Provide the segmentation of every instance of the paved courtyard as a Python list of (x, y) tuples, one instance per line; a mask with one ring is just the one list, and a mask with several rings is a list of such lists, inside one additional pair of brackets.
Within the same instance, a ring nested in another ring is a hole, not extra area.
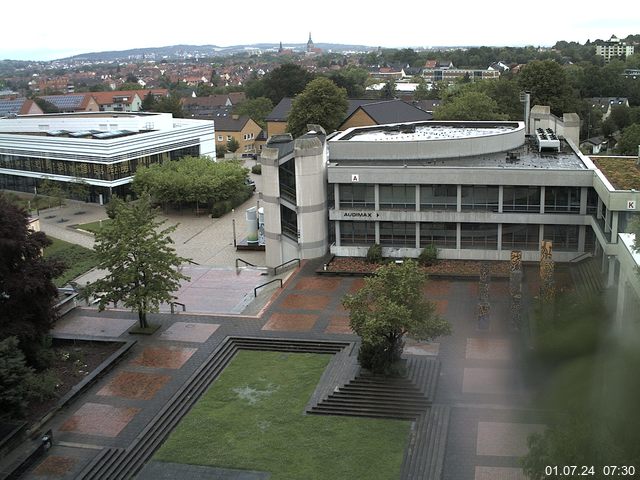
[[(78, 308), (58, 322), (56, 332), (138, 340), (129, 355), (77, 400), (56, 416), (44, 428), (53, 428), (55, 443), (47, 456), (32, 468), (26, 477), (36, 479), (72, 479), (104, 447), (125, 447), (132, 443), (161, 408), (227, 336), (234, 335), (309, 339), (358, 340), (350, 331), (347, 313), (340, 303), (344, 295), (355, 291), (364, 284), (361, 278), (318, 277), (314, 272), (319, 262), (307, 262), (286, 281), (284, 289), (270, 292), (267, 299), (261, 298), (259, 302), (266, 305), (261, 315), (209, 315), (185, 313), (151, 315), (151, 321), (162, 327), (151, 336), (131, 336), (126, 330), (137, 321), (134, 314), (119, 310), (98, 311), (90, 308)], [(452, 406), (443, 477), (449, 480), (525, 479), (517, 461), (526, 450), (526, 436), (543, 428), (540, 414), (530, 406), (530, 396), (522, 380), (516, 343), (507, 327), (507, 300), (504, 295), (506, 282), (495, 281), (491, 286), (491, 324), (489, 330), (478, 330), (475, 317), (477, 298), (475, 282), (444, 280), (433, 280), (425, 289), (425, 295), (436, 303), (440, 313), (453, 324), (453, 335), (428, 344), (407, 339), (405, 353), (413, 355), (440, 355), (442, 367), (435, 403)], [(213, 290), (224, 290), (224, 283), (235, 279), (227, 279), (221, 283), (211, 279)], [(159, 467), (150, 465), (145, 474), (149, 479), (153, 468)], [(247, 472), (247, 478), (257, 478), (255, 472)]]

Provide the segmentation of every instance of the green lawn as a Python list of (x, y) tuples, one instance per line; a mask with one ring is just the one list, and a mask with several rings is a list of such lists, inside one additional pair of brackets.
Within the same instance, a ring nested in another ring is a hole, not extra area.
[(98, 232), (102, 226), (106, 225), (107, 223), (113, 221), (110, 219), (103, 219), (105, 220), (98, 221), (82, 224), (77, 225), (77, 228), (94, 233), (94, 234)]
[(273, 480), (323, 480), (348, 479), (395, 480), (399, 479), (403, 453), (409, 436), (410, 422), (334, 416), (304, 415), (304, 409), (323, 371), (330, 359), (330, 355), (270, 352), (239, 351), (236, 357), (171, 434), (153, 459), (162, 461), (271, 472)]
[(70, 281), (96, 266), (97, 262), (94, 251), (90, 249), (48, 236), (54, 242), (44, 250), (44, 257), (54, 257), (62, 261), (66, 264), (67, 268), (60, 277), (54, 279), (55, 285), (59, 287), (63, 286)]

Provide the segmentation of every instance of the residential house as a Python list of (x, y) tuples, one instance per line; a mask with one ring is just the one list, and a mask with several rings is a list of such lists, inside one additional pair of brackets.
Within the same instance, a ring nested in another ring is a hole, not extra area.
[(239, 146), (237, 153), (244, 154), (257, 154), (259, 151), (256, 146), (256, 141), (263, 129), (253, 120), (247, 116), (231, 115), (217, 118), (214, 121), (216, 136), (215, 142), (217, 147), (224, 145), (226, 146), (227, 142), (233, 138), (238, 142)]
[(60, 113), (85, 112), (96, 112), (100, 110), (99, 106), (94, 97), (94, 93), (77, 93), (79, 94), (53, 95), (41, 96), (42, 99), (55, 106)]
[(613, 34), (609, 40), (596, 45), (596, 55), (604, 57), (605, 61), (608, 62), (613, 58), (618, 57), (627, 57), (634, 54), (635, 48), (633, 45), (628, 45), (624, 42), (623, 42), (614, 35)]
[(607, 119), (611, 114), (613, 107), (620, 106), (624, 106), (629, 107), (629, 103), (628, 98), (624, 97), (595, 97), (587, 99), (593, 108), (598, 108), (603, 114), (602, 120)]
[(32, 100), (22, 97), (21, 98), (5, 99), (0, 99), (0, 117), (15, 115), (23, 115), (42, 114), (43, 112), (41, 108)]
[(379, 125), (384, 124), (407, 122), (433, 120), (433, 115), (422, 110), (401, 100), (391, 100), (368, 103), (358, 106), (343, 122), (337, 130), (343, 131), (349, 128), (355, 127)]
[(95, 92), (92, 94), (99, 106), (100, 111), (112, 111), (135, 112), (140, 111), (142, 103), (148, 94), (152, 95), (157, 98), (169, 95), (167, 89), (145, 89), (143, 90), (135, 90), (99, 92)]
[(595, 136), (587, 139), (580, 143), (580, 150), (585, 153), (591, 155), (596, 155), (602, 152), (606, 152), (608, 144), (608, 140), (601, 136)]

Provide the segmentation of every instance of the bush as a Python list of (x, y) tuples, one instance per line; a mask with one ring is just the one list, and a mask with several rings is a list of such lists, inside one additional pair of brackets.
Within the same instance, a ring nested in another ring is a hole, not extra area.
[(437, 262), (438, 250), (434, 244), (430, 244), (423, 249), (418, 258), (418, 262), (423, 266), (429, 266), (433, 265)]
[(213, 218), (218, 218), (224, 215), (229, 210), (225, 210), (225, 207), (224, 202), (218, 201), (220, 202), (215, 202), (212, 206), (211, 210), (211, 214)]
[(254, 174), (261, 175), (261, 164), (256, 164), (251, 168), (251, 172)]
[(382, 247), (378, 244), (374, 244), (368, 249), (366, 257), (367, 262), (372, 263), (381, 263), (383, 259), (382, 252)]
[(24, 355), (18, 346), (19, 343), (17, 337), (9, 337), (0, 342), (0, 417), (4, 417), (13, 418), (23, 416), (26, 408), (29, 394), (28, 387), (29, 382), (33, 374), (33, 370), (26, 365), (26, 361)]
[(29, 399), (38, 402), (42, 402), (54, 397), (59, 383), (58, 378), (50, 372), (42, 372), (42, 373), (31, 375), (26, 381), (26, 387), (28, 391)]

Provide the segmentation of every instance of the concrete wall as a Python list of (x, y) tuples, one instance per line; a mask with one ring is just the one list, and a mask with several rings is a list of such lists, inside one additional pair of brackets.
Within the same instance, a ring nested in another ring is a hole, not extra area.
[(366, 126), (375, 125), (376, 123), (369, 115), (360, 108), (358, 108), (339, 128), (339, 130), (346, 130), (353, 127)]
[(265, 261), (267, 266), (274, 267), (283, 263), (283, 237), (281, 233), (281, 222), (279, 194), (279, 152), (277, 148), (265, 147), (261, 153), (260, 160), (262, 171), (262, 190), (260, 193), (261, 205), (264, 209), (265, 233)]
[[(565, 113), (561, 119), (552, 114), (549, 106), (536, 105), (531, 109), (530, 116), (530, 134), (533, 134), (537, 128), (551, 128), (559, 136), (571, 141), (576, 146), (580, 144), (580, 117), (575, 113)], [(577, 151), (579, 149), (573, 148)]]

